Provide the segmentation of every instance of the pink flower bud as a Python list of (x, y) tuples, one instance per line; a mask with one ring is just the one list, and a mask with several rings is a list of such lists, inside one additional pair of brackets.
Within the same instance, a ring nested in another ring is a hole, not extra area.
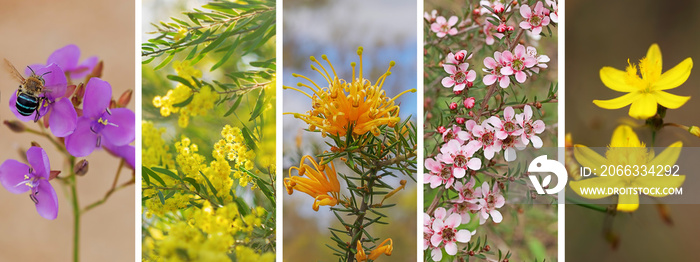
[(475, 103), (475, 98), (473, 97), (468, 97), (470, 98), (466, 98), (463, 103), (465, 107), (465, 108), (470, 109), (474, 107)]
[(446, 128), (442, 126), (440, 126), (437, 128), (437, 132), (442, 134), (442, 133), (446, 132)]
[(460, 91), (454, 91), (455, 96), (456, 95), (460, 95), (462, 92), (462, 90), (458, 90)]
[(452, 102), (449, 106), (450, 109), (452, 110), (456, 110), (458, 105), (457, 104), (456, 102)]
[(468, 115), (473, 118), (474, 118), (475, 114), (474, 115), (473, 111), (469, 111)]
[(463, 62), (466, 56), (467, 52), (466, 50), (462, 50), (458, 52), (457, 52), (454, 57), (457, 61), (462, 62)]
[(497, 26), (497, 31), (500, 33), (502, 33), (506, 31), (507, 27), (504, 23), (501, 23), (501, 24)]
[(466, 84), (468, 88), (472, 87), (473, 86), (473, 82), (467, 82), (467, 84)]
[(512, 26), (508, 26), (507, 29), (509, 31), (514, 31), (514, 27)]
[(461, 117), (457, 117), (456, 120), (457, 123), (460, 124), (464, 124), (466, 120), (466, 119)]

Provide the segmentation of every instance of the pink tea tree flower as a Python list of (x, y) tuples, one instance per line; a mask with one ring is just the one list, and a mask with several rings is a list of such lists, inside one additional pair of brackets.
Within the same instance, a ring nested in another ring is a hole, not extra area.
[(98, 78), (91, 78), (86, 86), (83, 108), (83, 116), (80, 117), (75, 132), (67, 137), (65, 141), (67, 151), (72, 155), (76, 157), (84, 157), (90, 154), (96, 149), (102, 147), (102, 140), (116, 147), (127, 145), (135, 140), (135, 114), (131, 110), (124, 108), (109, 109), (110, 102), (112, 95), (112, 89), (109, 83)]
[(520, 127), (523, 131), (521, 138), (523, 146), (524, 147), (530, 142), (532, 142), (534, 148), (540, 149), (544, 143), (538, 135), (542, 133), (546, 127), (544, 121), (540, 120), (533, 121), (532, 116), (533, 116), (533, 112), (530, 106), (526, 105), (523, 113), (516, 115), (516, 121)]
[[(81, 63), (79, 63), (81, 52), (78, 46), (71, 44), (56, 50), (48, 57), (46, 65), (57, 64), (62, 69), (64, 73), (71, 77), (72, 79), (76, 79), (84, 77), (91, 73), (94, 67), (98, 64), (99, 60), (97, 56), (93, 56), (88, 58)], [(44, 65), (33, 65), (32, 68), (42, 66)]]
[(437, 15), (437, 9), (436, 11), (435, 9), (430, 12), (432, 13), (425, 12), (424, 14), (424, 18), (427, 22), (431, 23), (435, 22)]
[(547, 63), (551, 60), (550, 59), (547, 55), (538, 55), (535, 47), (528, 46), (526, 50), (527, 55), (536, 59), (537, 63), (530, 70), (534, 72), (535, 73), (539, 73), (539, 69), (544, 69), (548, 68), (548, 67)]
[[(429, 183), (431, 188), (436, 188), (439, 186), (444, 184), (446, 188), (450, 188), (453, 184), (455, 180), (453, 169), (453, 167), (445, 164), (432, 158), (427, 158), (424, 163), (425, 167), (429, 170), (429, 173), (424, 175), (424, 185)], [(441, 159), (443, 155), (439, 154), (435, 157), (438, 159)]]
[(453, 174), (455, 178), (461, 178), (465, 176), (467, 170), (477, 170), (481, 168), (481, 159), (472, 157), (475, 152), (480, 148), (479, 142), (475, 141), (471, 141), (465, 145), (463, 145), (456, 140), (451, 140), (440, 148), (442, 158), (440, 159), (444, 164), (453, 164)]
[(472, 135), (477, 143), (477, 145), (483, 149), (484, 153), (484, 157), (490, 160), (494, 157), (495, 153), (500, 152), (502, 145), (500, 140), (496, 138), (496, 131), (494, 127), (488, 123), (490, 121), (484, 121), (479, 125), (475, 125), (472, 130)]
[(471, 136), (468, 131), (464, 131), (457, 125), (453, 125), (452, 129), (447, 129), (442, 133), (442, 137), (444, 142), (448, 142), (453, 139), (458, 141), (461, 144), (465, 142), (466, 141), (471, 140)]
[[(462, 223), (462, 217), (458, 214), (451, 214), (444, 219), (441, 218), (447, 216), (447, 212), (444, 208), (440, 207), (435, 210), (435, 218), (432, 225), (432, 229), (434, 233), (431, 238), (431, 244), (436, 247), (442, 244), (446, 245), (444, 247), (447, 254), (451, 255), (455, 255), (458, 250), (456, 242), (467, 243), (475, 232), (471, 232), (465, 229), (457, 230), (457, 227)], [(434, 261), (440, 261), (442, 254), (440, 253), (436, 259), (435, 249), (432, 253)]]
[(476, 72), (473, 70), (469, 70), (469, 63), (463, 63), (456, 66), (449, 64), (443, 64), (444, 71), (450, 74), (450, 76), (444, 77), (441, 82), (444, 87), (448, 88), (454, 86), (453, 91), (461, 91), (465, 89), (465, 87), (471, 87), (473, 84), (473, 82), (476, 78)]
[(550, 12), (549, 16), (551, 21), (555, 23), (558, 23), (558, 9), (557, 2), (554, 0), (546, 0), (545, 2), (552, 8), (553, 12)]
[(429, 214), (425, 213), (424, 212), (423, 221), (423, 232), (424, 236), (423, 243), (423, 249), (426, 250), (430, 245), (430, 240), (434, 232), (432, 229), (432, 224), (434, 220)]
[(535, 35), (539, 35), (542, 31), (542, 27), (549, 25), (550, 19), (548, 15), (548, 10), (544, 7), (542, 2), (537, 2), (533, 10), (527, 5), (522, 5), (520, 8), (520, 13), (524, 20), (520, 24), (521, 29), (529, 30)]
[(493, 45), (495, 42), (495, 37), (499, 38), (497, 39), (501, 39), (505, 36), (503, 33), (499, 32), (496, 31), (496, 26), (491, 23), (487, 21), (487, 22), (484, 23), (483, 28), (483, 32), (485, 36), (485, 41), (487, 45)]
[[(26, 75), (30, 75), (33, 71), (37, 75), (42, 77), (44, 81), (44, 93), (38, 96), (44, 98), (36, 111), (27, 116), (21, 115), (16, 109), (17, 91), (11, 95), (9, 103), (10, 109), (17, 118), (24, 122), (37, 120), (47, 115), (51, 132), (57, 137), (64, 137), (71, 134), (75, 130), (77, 122), (77, 113), (70, 100), (66, 97), (67, 93), (67, 79), (62, 69), (56, 63), (52, 63), (47, 66), (37, 65), (26, 69)], [(39, 114), (38, 118), (35, 114)]]
[(520, 83), (524, 83), (527, 78), (527, 74), (523, 71), (530, 68), (531, 68), (537, 64), (537, 59), (533, 57), (527, 55), (526, 49), (522, 44), (518, 44), (512, 53), (509, 51), (504, 51), (502, 54), (502, 58), (505, 64), (505, 65), (501, 70), (501, 74), (509, 76), (514, 75), (516, 80)]
[(480, 12), (483, 14), (488, 14), (492, 12), (486, 8), (484, 7), (490, 7), (497, 14), (501, 13), (505, 11), (505, 5), (503, 1), (499, 0), (487, 1), (489, 0), (483, 0), (479, 2), (481, 7)]
[(498, 51), (494, 52), (494, 57), (486, 57), (484, 60), (484, 65), (486, 67), (482, 70), (487, 73), (484, 77), (483, 81), (485, 85), (491, 85), (498, 81), (500, 88), (507, 88), (510, 84), (510, 78), (506, 75), (501, 73), (501, 71), (506, 65), (506, 63), (502, 56), (502, 53)]
[(479, 215), (480, 219), (480, 224), (484, 224), (486, 220), (490, 217), (496, 223), (500, 223), (503, 218), (501, 212), (495, 209), (503, 207), (505, 203), (505, 199), (500, 192), (500, 190), (498, 182), (494, 183), (493, 188), (489, 189), (488, 182), (484, 182), (481, 187), (477, 188), (475, 193), (481, 197), (477, 200), (480, 205)]
[(16, 194), (21, 194), (30, 191), (30, 199), (34, 202), (36, 209), (40, 216), (46, 219), (53, 220), (57, 218), (58, 210), (58, 201), (56, 192), (49, 182), (51, 174), (50, 163), (49, 159), (45, 151), (39, 147), (31, 147), (26, 153), (28, 165), (13, 159), (9, 159), (3, 162), (0, 166), (0, 182), (7, 191)]
[(431, 30), (436, 33), (437, 37), (443, 38), (447, 35), (456, 35), (459, 31), (453, 27), (457, 24), (458, 20), (458, 16), (451, 16), (448, 21), (442, 16), (438, 16), (435, 20), (435, 22), (431, 24)]
[(473, 54), (468, 54), (467, 50), (461, 50), (455, 53), (449, 52), (446, 58), (446, 63), (447, 63), (455, 65), (459, 65), (465, 62), (472, 57)]

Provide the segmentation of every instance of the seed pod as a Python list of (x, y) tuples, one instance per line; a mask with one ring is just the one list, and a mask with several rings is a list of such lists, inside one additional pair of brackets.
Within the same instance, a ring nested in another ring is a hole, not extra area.
[(83, 176), (87, 173), (89, 168), (89, 164), (87, 160), (86, 159), (82, 159), (84, 160), (80, 160), (75, 166), (74, 169), (74, 173), (79, 176)]
[(16, 133), (20, 133), (25, 131), (26, 129), (25, 125), (21, 122), (17, 120), (9, 120), (11, 121), (6, 120), (2, 122), (12, 131)]

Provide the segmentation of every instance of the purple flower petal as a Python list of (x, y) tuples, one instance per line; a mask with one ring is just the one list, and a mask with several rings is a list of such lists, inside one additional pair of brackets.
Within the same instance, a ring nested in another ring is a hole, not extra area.
[(49, 125), (52, 132), (55, 136), (60, 137), (64, 137), (69, 135), (74, 132), (77, 124), (77, 114), (73, 105), (67, 98), (63, 98), (58, 101), (52, 104), (52, 109), (51, 113), (49, 117)]
[(54, 189), (47, 180), (41, 180), (38, 185), (37, 194), (35, 194), (36, 202), (35, 206), (37, 211), (40, 215), (46, 219), (52, 220), (56, 219), (58, 212), (58, 202), (57, 195)]
[(83, 115), (92, 118), (96, 118), (100, 117), (105, 110), (109, 105), (112, 96), (112, 92), (111, 85), (107, 82), (98, 78), (91, 78), (86, 86), (86, 89), (84, 97)]
[(133, 169), (135, 166), (135, 146), (133, 145), (116, 146), (110, 143), (106, 140), (102, 143), (103, 147), (104, 147), (113, 153), (124, 159), (127, 164)]
[(19, 113), (16, 108), (17, 92), (14, 92), (11, 96), (9, 102), (10, 111), (20, 120), (25, 122), (32, 121), (34, 120), (36, 112), (35, 112), (28, 116), (24, 116), (20, 114)]
[(87, 75), (92, 72), (93, 68), (96, 66), (99, 61), (98, 57), (94, 56), (87, 59), (82, 63), (75, 68), (71, 70), (70, 75), (73, 79), (77, 79), (85, 77)]
[(124, 108), (119, 108), (111, 110), (112, 114), (108, 119), (109, 125), (105, 126), (101, 133), (107, 141), (117, 146), (122, 146), (132, 142), (135, 138), (135, 114), (131, 110)]
[(67, 151), (72, 155), (76, 157), (84, 157), (88, 155), (94, 151), (97, 147), (97, 134), (93, 133), (90, 129), (92, 122), (93, 121), (86, 117), (79, 117), (76, 128), (74, 132), (70, 135), (65, 138), (65, 143)]
[(20, 182), (27, 180), (25, 177), (28, 173), (30, 167), (25, 164), (13, 159), (8, 159), (0, 165), (0, 182), (3, 186), (7, 190), (12, 193), (16, 194), (20, 194), (29, 191), (30, 187)]
[(33, 169), (35, 174), (48, 179), (50, 174), (50, 162), (48, 157), (46, 153), (42, 148), (38, 147), (32, 147), (26, 152), (28, 162)]
[(46, 90), (45, 95), (48, 98), (53, 101), (60, 97), (64, 96), (67, 90), (67, 80), (65, 76), (64, 72), (57, 64), (51, 64), (45, 67), (33, 68), (35, 73), (43, 78), (45, 82), (44, 86)]
[(55, 63), (65, 71), (70, 71), (77, 67), (80, 56), (80, 49), (75, 45), (71, 44), (61, 48), (55, 51), (51, 54), (47, 60), (47, 64)]

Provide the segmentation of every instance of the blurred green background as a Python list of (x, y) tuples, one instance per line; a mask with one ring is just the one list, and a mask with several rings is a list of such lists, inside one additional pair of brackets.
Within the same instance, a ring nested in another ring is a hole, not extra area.
[[(323, 54), (327, 54), (340, 78), (350, 79), (352, 72), (350, 62), (359, 62), (356, 51), (359, 46), (363, 46), (364, 73), (373, 83), (388, 67), (392, 59), (396, 64), (383, 86), (387, 96), (392, 97), (403, 91), (417, 86), (417, 69), (416, 52), (417, 48), (416, 19), (417, 11), (415, 2), (398, 0), (364, 1), (284, 0), (283, 40), (284, 70), (284, 85), (294, 86), (302, 79), (292, 77), (292, 72), (307, 76), (323, 86), (326, 81), (316, 72), (311, 70), (309, 56), (319, 57)], [(339, 223), (328, 207), (322, 206), (317, 213), (312, 210), (313, 198), (300, 192), (290, 195), (279, 196), (284, 200), (283, 222), (284, 230), (284, 261), (335, 261), (332, 251), (326, 244), (333, 245), (328, 227), (340, 228)], [(394, 249), (391, 257), (380, 257), (378, 261), (416, 261), (417, 245), (416, 183), (404, 176), (396, 178), (387, 178), (388, 184), (397, 187), (401, 178), (408, 181), (406, 188), (385, 201), (398, 205), (386, 210), (391, 212), (386, 220), (390, 225), (377, 225), (369, 228), (373, 236), (381, 238), (380, 242), (387, 238), (393, 238)], [(307, 124), (286, 114), (283, 119), (283, 151), (284, 177), (288, 176), (288, 170), (291, 165), (298, 165), (302, 155), (317, 154), (329, 149), (319, 134), (301, 131)], [(305, 112), (311, 109), (310, 99), (294, 90), (285, 90), (283, 94), (283, 112)], [(403, 119), (407, 117), (416, 118), (416, 93), (407, 93), (397, 100), (401, 107), (400, 115)], [(341, 168), (337, 161), (338, 172), (349, 174), (349, 170)], [(341, 193), (348, 194), (342, 181)], [(301, 146), (297, 145), (297, 139), (301, 139)]]
[[(629, 107), (613, 110), (599, 108), (591, 102), (595, 99), (610, 99), (622, 94), (606, 88), (599, 79), (599, 71), (604, 65), (624, 70), (628, 58), (631, 63), (637, 63), (646, 53), (651, 43), (659, 44), (663, 57), (663, 68), (664, 72), (690, 56), (696, 64), (700, 59), (700, 2), (692, 0), (669, 1), (637, 0), (631, 1), (571, 0), (566, 2), (566, 132), (572, 134), (573, 143), (596, 147), (608, 146), (614, 129), (622, 122), (643, 125), (643, 120), (631, 120), (627, 115)], [(670, 261), (693, 260), (700, 245), (696, 237), (700, 234), (700, 205), (668, 205), (668, 214), (673, 221), (673, 225), (664, 224), (656, 205), (643, 205), (633, 214), (619, 214), (606, 223), (604, 214), (588, 210), (578, 206), (566, 205), (566, 261)], [(691, 96), (690, 100), (680, 109), (667, 111), (665, 121), (688, 125), (700, 125), (700, 74), (696, 66), (687, 81), (679, 87), (668, 91), (676, 95)], [(667, 146), (676, 141), (682, 141), (685, 147), (700, 147), (700, 139), (679, 128), (669, 127), (661, 130), (657, 135), (656, 146), (661, 147)], [(620, 241), (616, 250), (603, 236), (604, 223), (612, 226), (612, 232)], [(634, 129), (647, 145), (651, 144), (651, 133), (648, 129), (639, 127)], [(689, 170), (685, 175), (696, 175), (697, 170)]]

